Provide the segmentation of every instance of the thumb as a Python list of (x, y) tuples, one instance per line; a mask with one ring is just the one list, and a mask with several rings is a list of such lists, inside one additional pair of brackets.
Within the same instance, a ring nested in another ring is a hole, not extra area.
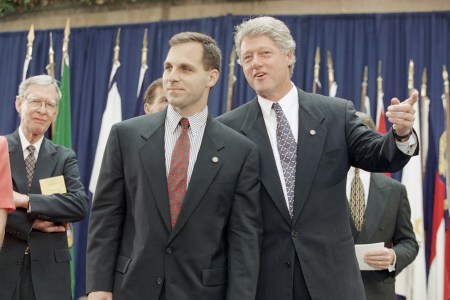
[(412, 92), (410, 97), (403, 102), (406, 104), (410, 104), (412, 107), (418, 100), (418, 95), (419, 95), (417, 90), (415, 89), (414, 88), (413, 92)]

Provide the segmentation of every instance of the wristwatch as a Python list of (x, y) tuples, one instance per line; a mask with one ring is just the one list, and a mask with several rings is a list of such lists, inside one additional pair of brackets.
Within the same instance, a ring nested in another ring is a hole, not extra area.
[(410, 132), (407, 134), (402, 136), (398, 135), (396, 131), (395, 126), (393, 126), (392, 130), (395, 140), (401, 142), (407, 138), (409, 138), (412, 134), (413, 131), (410, 128)]

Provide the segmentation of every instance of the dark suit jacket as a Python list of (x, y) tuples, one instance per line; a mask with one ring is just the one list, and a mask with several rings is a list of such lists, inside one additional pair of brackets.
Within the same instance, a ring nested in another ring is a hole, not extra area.
[(185, 198), (175, 228), (171, 230), (164, 148), (164, 125), (166, 110), (159, 113), (139, 117), (116, 124), (111, 131), (105, 153), (94, 199), (89, 228), (87, 260), (87, 291), (113, 291), (113, 299), (159, 299), (163, 293), (166, 299), (215, 299), (254, 299), (256, 291), (259, 263), (260, 240), (262, 229), (259, 197), (258, 158), (256, 145), (222, 124), (208, 117), (204, 135)]
[[(16, 286), (23, 257), (27, 243), (30, 247), (32, 278), (35, 294), (37, 300), (51, 300), (71, 299), (70, 262), (70, 255), (66, 232), (58, 233), (46, 233), (32, 229), (32, 225), (35, 219), (45, 220), (58, 223), (79, 221), (84, 218), (87, 211), (89, 202), (80, 179), (76, 156), (73, 150), (57, 145), (44, 137), (35, 167), (35, 172), (30, 193), (28, 189), (27, 178), (23, 153), (18, 131), (17, 131), (7, 137), (9, 146), (9, 151), (13, 185), (14, 190), (23, 194), (29, 194), (31, 209), (31, 214), (27, 215), (26, 209), (17, 209), (8, 215), (4, 245), (0, 255), (0, 295), (0, 299), (11, 299)], [(38, 180), (60, 175), (64, 176), (67, 193), (63, 194), (42, 195)]]
[(384, 242), (386, 248), (393, 248), (396, 254), (396, 264), (394, 273), (387, 270), (379, 271), (362, 271), (361, 273), (367, 298), (368, 300), (391, 299), (395, 299), (395, 276), (414, 260), (417, 255), (419, 249), (410, 219), (411, 215), (410, 207), (405, 186), (397, 181), (382, 174), (378, 174), (372, 173), (371, 176), (367, 207), (365, 212), (363, 226), (360, 233), (357, 232), (353, 219), (349, 217), (351, 225), (353, 237), (356, 244), (363, 244), (379, 242)]
[(271, 300), (276, 299), (292, 299), (294, 279), (292, 266), (295, 259), (299, 259), (308, 289), (313, 299), (364, 299), (364, 290), (355, 255), (353, 239), (348, 218), (346, 191), (346, 176), (350, 165), (373, 171), (398, 170), (408, 161), (409, 157), (398, 150), (391, 131), (385, 137), (366, 128), (357, 117), (352, 103), (344, 100), (305, 93), (299, 89), (299, 129), (295, 194), (293, 219), (289, 215), (260, 106), (256, 98), (231, 112), (219, 117), (220, 121), (235, 129), (257, 144), (260, 158), (261, 198), (263, 209), (264, 238), (262, 246), (260, 272), (257, 295), (257, 299)]

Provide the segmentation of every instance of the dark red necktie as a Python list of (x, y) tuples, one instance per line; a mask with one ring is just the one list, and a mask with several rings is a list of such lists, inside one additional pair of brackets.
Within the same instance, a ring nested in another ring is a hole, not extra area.
[(189, 162), (190, 145), (189, 134), (188, 136), (189, 120), (186, 118), (181, 118), (180, 123), (182, 131), (176, 143), (172, 153), (169, 173), (168, 182), (168, 192), (170, 208), (171, 224), (172, 228), (174, 228), (182, 206), (186, 191), (187, 183), (187, 174)]

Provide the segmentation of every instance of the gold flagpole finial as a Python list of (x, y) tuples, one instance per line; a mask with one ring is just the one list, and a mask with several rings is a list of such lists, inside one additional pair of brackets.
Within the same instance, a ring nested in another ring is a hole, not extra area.
[(27, 38), (27, 50), (26, 57), (27, 59), (31, 59), (32, 58), (32, 54), (33, 42), (35, 38), (34, 31), (34, 24), (31, 24), (29, 32)]
[(367, 95), (368, 77), (368, 67), (367, 64), (364, 68), (363, 80), (362, 85), (361, 104), (361, 112), (366, 113), (365, 100)]
[(148, 30), (146, 28), (144, 32), (143, 43), (142, 51), (141, 62), (141, 66), (143, 66), (147, 65), (147, 61), (148, 45), (148, 38), (147, 34)]
[(120, 43), (120, 38), (121, 28), (119, 28), (117, 33), (116, 40), (116, 44), (114, 48), (114, 54), (113, 63), (115, 63), (119, 62)]
[(313, 84), (312, 91), (314, 93), (316, 93), (316, 83), (319, 82), (320, 63), (320, 47), (317, 47), (316, 50), (315, 55), (314, 74)]
[(68, 53), (69, 36), (70, 34), (70, 19), (68, 18), (66, 22), (66, 25), (64, 31), (64, 36), (62, 52), (63, 50), (63, 56)]
[(413, 91), (414, 87), (414, 63), (412, 59), (411, 58), (409, 62), (408, 75), (408, 90), (410, 94)]

